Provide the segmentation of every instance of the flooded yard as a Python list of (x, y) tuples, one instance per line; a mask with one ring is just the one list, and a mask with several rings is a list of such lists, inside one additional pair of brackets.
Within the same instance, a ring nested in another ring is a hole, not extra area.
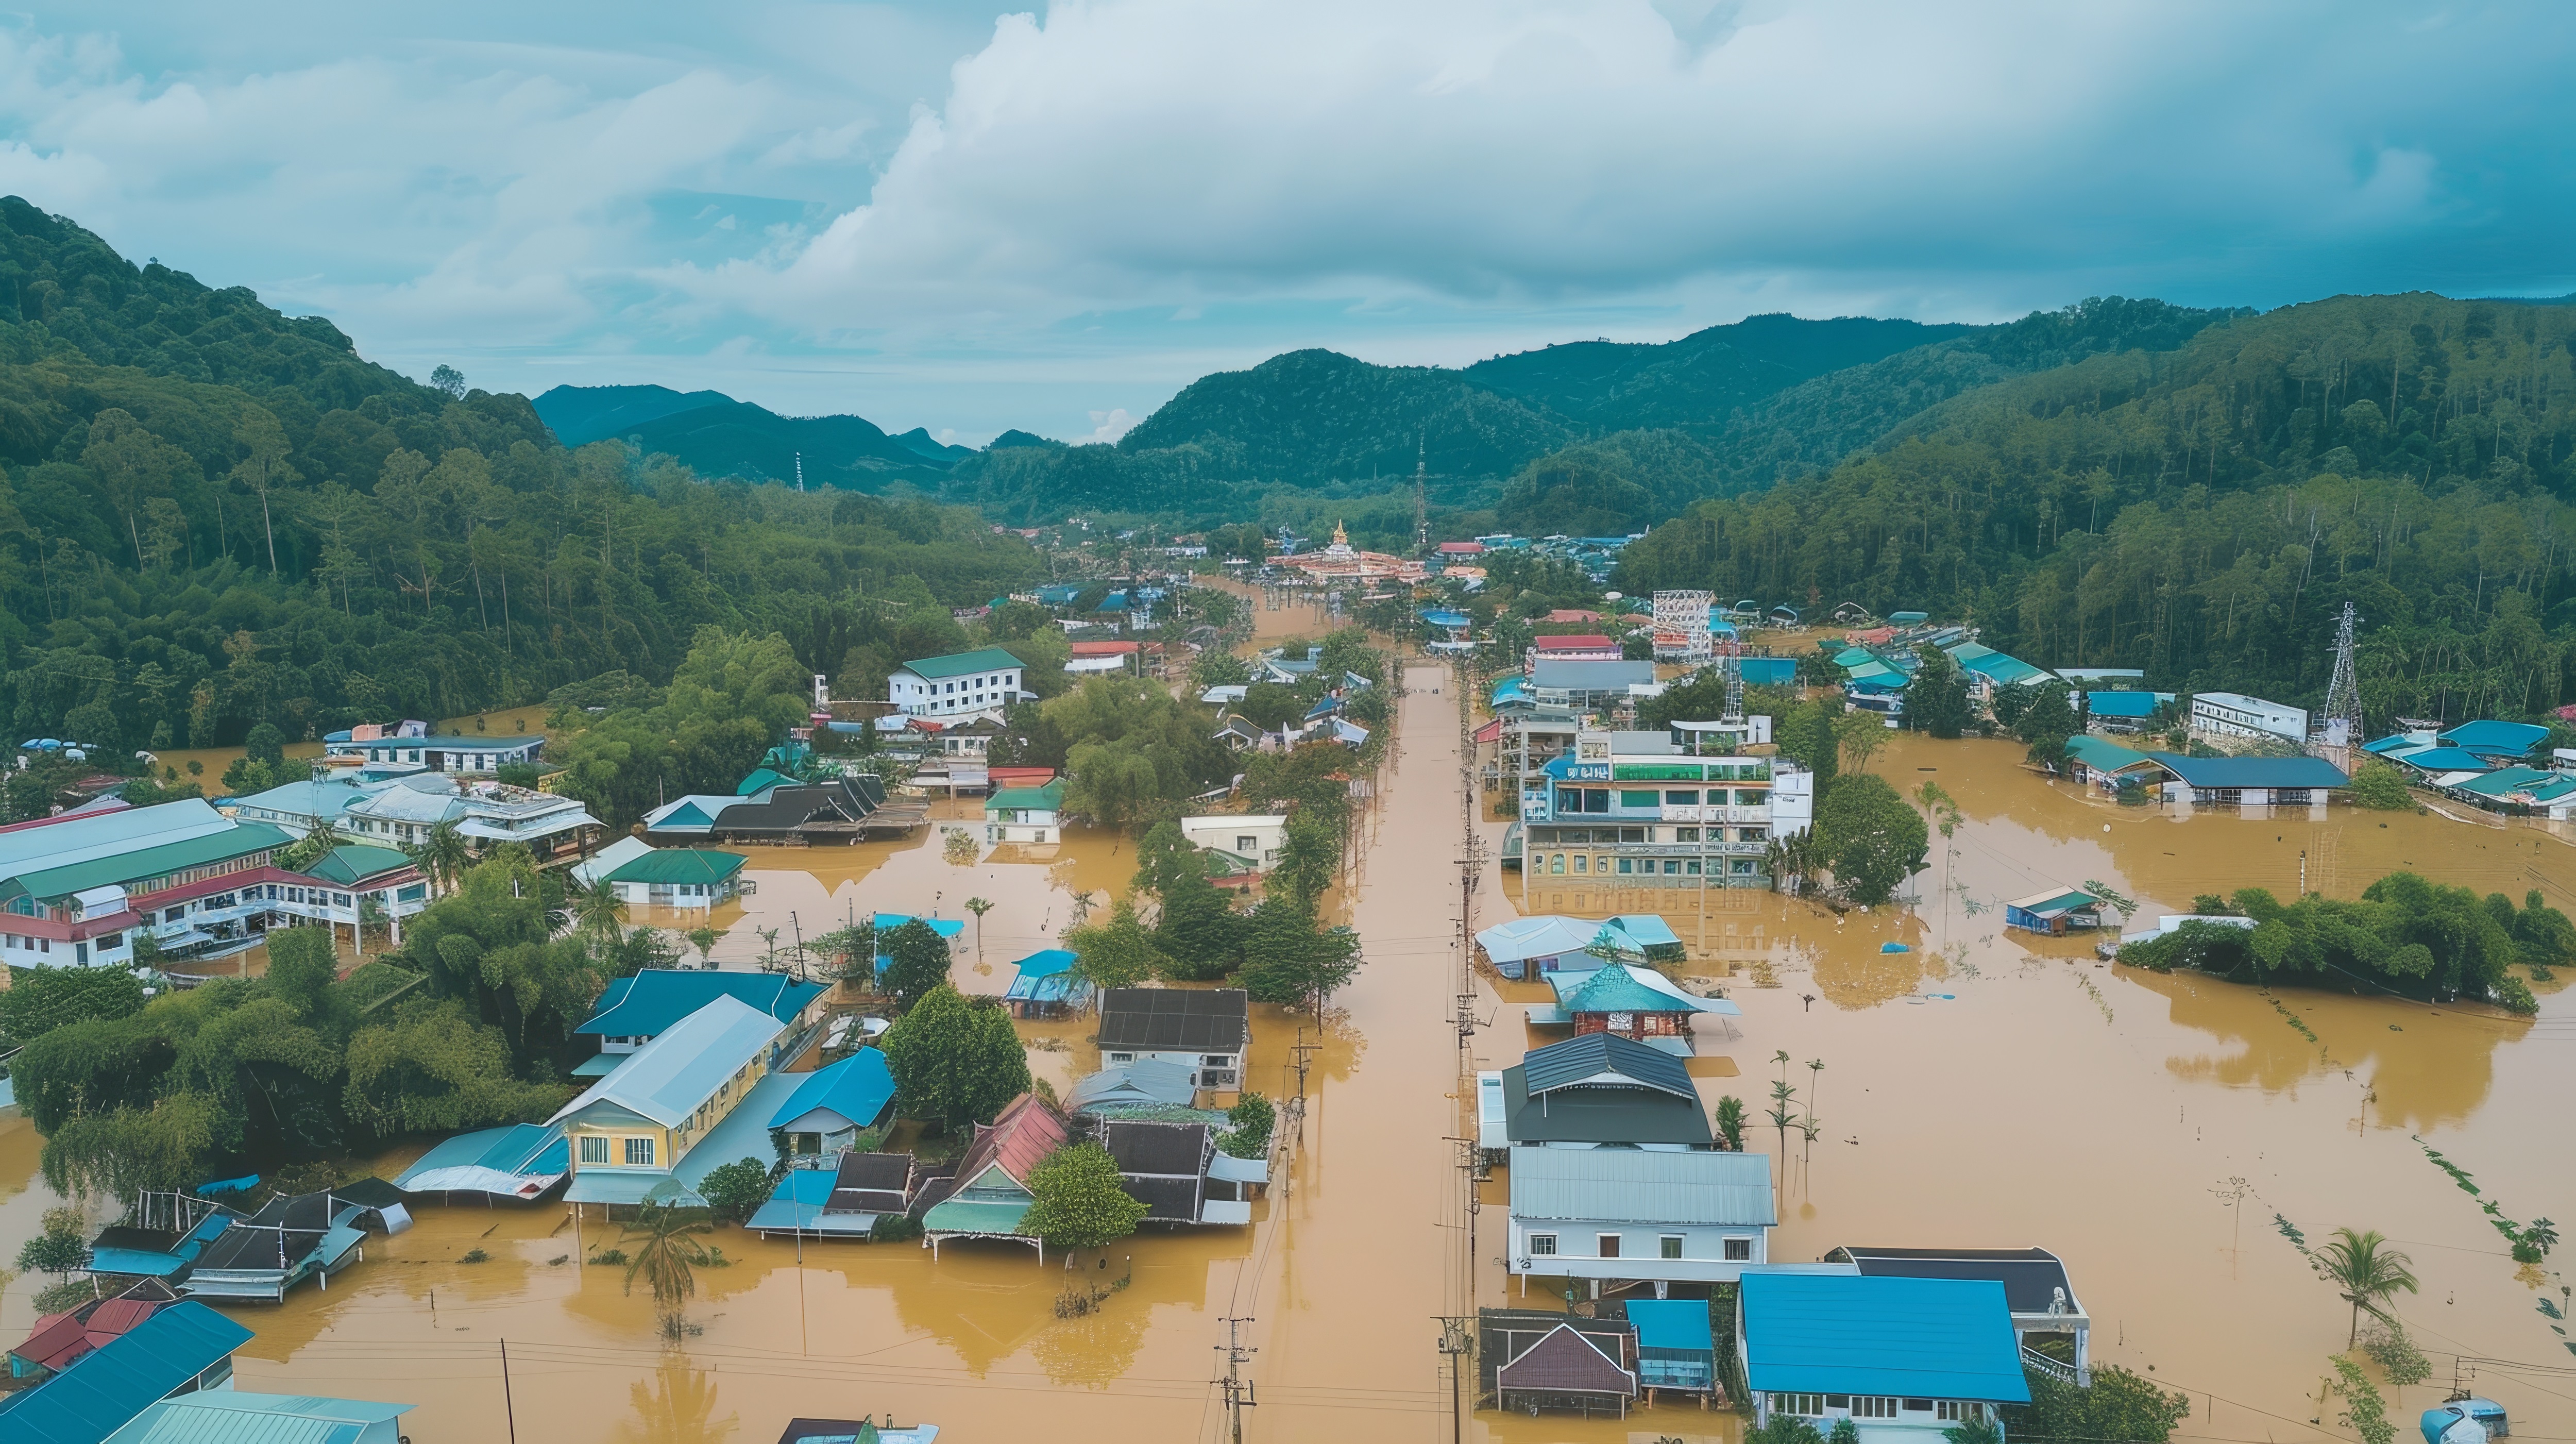
[[(2423, 1157), (2420, 1134), (2520, 1220), (2576, 1209), (2566, 1096), (2576, 1075), (2576, 1005), (2546, 985), (2538, 1018), (2140, 973), (2097, 962), (2086, 945), (2004, 933), (2000, 899), (2093, 878), (2141, 899), (2145, 917), (2248, 883), (2291, 892), (2305, 850), (2313, 886), (2346, 897), (2395, 866), (2483, 889), (2576, 896), (2576, 849), (2546, 833), (2368, 813), (2168, 817), (2096, 802), (2020, 770), (2017, 746), (1894, 739), (1873, 768), (1903, 788), (1937, 778), (1968, 818), (1920, 879), (1921, 906), (1840, 916), (1764, 892), (1576, 892), (1489, 871), (1474, 903), (1477, 927), (1523, 912), (1662, 912), (1690, 947), (1681, 975), (1725, 986), (1745, 1016), (1703, 1037), (1691, 1069), (1707, 1102), (1732, 1092), (1759, 1118), (1783, 1051), (1817, 1138), (1753, 1128), (1748, 1147), (1786, 1156), (1774, 1259), (1809, 1260), (1838, 1245), (2042, 1246), (2060, 1253), (2096, 1323), (2092, 1350), (2192, 1396), (2183, 1440), (2349, 1439), (2317, 1392), (2348, 1311), (2280, 1231), (2276, 1215), (2315, 1241), (2339, 1224), (2383, 1231), (2411, 1256), (2424, 1287), (2398, 1305), (2437, 1374), (2391, 1403), (2401, 1430), (2463, 1369), (2512, 1410), (2518, 1438), (2576, 1438), (2576, 1367), (2533, 1308), (2558, 1279), (2515, 1267), (2473, 1200)], [(241, 1388), (413, 1400), (412, 1439), (595, 1441), (766, 1441), (791, 1414), (929, 1418), (960, 1439), (1217, 1439), (1224, 1418), (1209, 1383), (1234, 1318), (1259, 1392), (1246, 1432), (1258, 1440), (1436, 1441), (1451, 1433), (1436, 1317), (1508, 1302), (1499, 1172), (1470, 1218), (1458, 1166), (1457, 916), (1462, 817), (1456, 698), (1441, 672), (1419, 666), (1346, 903), (1368, 963), (1323, 1024), (1256, 1007), (1251, 1082), (1289, 1095), (1300, 1037), (1311, 1042), (1307, 1116), (1250, 1228), (1145, 1235), (1040, 1267), (1025, 1248), (774, 1244), (722, 1231), (729, 1267), (702, 1272), (688, 1338), (667, 1349), (615, 1269), (582, 1263), (614, 1240), (595, 1220), (578, 1236), (562, 1208), (422, 1208), (420, 1223), (333, 1284), (239, 1316), (260, 1333), (240, 1359)], [(738, 964), (877, 910), (968, 918), (955, 972), (961, 988), (1000, 992), (1013, 959), (1054, 942), (1082, 894), (1101, 907), (1128, 883), (1132, 847), (1082, 836), (1046, 854), (948, 862), (937, 833), (972, 810), (942, 803), (926, 836), (850, 849), (754, 849), (754, 895), (715, 913), (717, 961)], [(1733, 1440), (1737, 1419), (1669, 1405), (1621, 1421), (1477, 1414), (1467, 1433), (1495, 1442)], [(1471, 1067), (1502, 1067), (1558, 1034), (1520, 1021), (1539, 989), (1477, 979)], [(24, 1120), (0, 1120), (0, 1243), (25, 1237), (48, 1196)], [(1059, 1087), (1098, 1064), (1081, 1025), (1030, 1025), (1033, 1068)], [(1129, 1280), (1090, 1318), (1057, 1319), (1053, 1302), (1072, 1280)], [(0, 1304), (0, 1334), (28, 1326), (24, 1280)], [(684, 930), (695, 914), (635, 919)]]

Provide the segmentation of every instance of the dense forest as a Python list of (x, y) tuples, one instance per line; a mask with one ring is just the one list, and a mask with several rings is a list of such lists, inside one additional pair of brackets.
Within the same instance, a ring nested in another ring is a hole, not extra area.
[(830, 672), (871, 635), (817, 634), (808, 619), (857, 592), (867, 626), (979, 601), (1044, 576), (1038, 554), (965, 511), (921, 501), (704, 480), (676, 463), (609, 440), (568, 451), (521, 397), (470, 391), (450, 372), (431, 388), (364, 361), (327, 321), (282, 317), (241, 288), (215, 290), (156, 263), (135, 267), (79, 226), (0, 199), (0, 704), (16, 736), (64, 734), (115, 748), (229, 745), (265, 721), (297, 740), (358, 721), (443, 716), (542, 699), (557, 688), (616, 671), (665, 682), (702, 626), (808, 638), (811, 670)]
[(2563, 549), (2576, 524), (2565, 498), (2576, 483), (2576, 308), (2410, 296), (2334, 298), (2205, 328), (2176, 350), (2107, 354), (1977, 389), (1929, 409), (1827, 474), (1754, 493), (1701, 500), (1629, 548), (1613, 584), (1633, 592), (1688, 585), (1771, 602), (1920, 609), (1977, 623), (1990, 643), (2044, 666), (2140, 666), (2157, 686), (2234, 689), (2311, 702), (2323, 693), (2341, 604), (2358, 605), (2365, 710), (2374, 729), (2395, 718), (2533, 714), (2576, 698), (2576, 576)]

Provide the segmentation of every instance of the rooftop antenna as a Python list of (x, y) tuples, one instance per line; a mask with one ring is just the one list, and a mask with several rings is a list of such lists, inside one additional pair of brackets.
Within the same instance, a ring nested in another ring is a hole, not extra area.
[(795, 454), (795, 470), (796, 490), (800, 493), (804, 492), (805, 488), (802, 476), (801, 461), (801, 450)]

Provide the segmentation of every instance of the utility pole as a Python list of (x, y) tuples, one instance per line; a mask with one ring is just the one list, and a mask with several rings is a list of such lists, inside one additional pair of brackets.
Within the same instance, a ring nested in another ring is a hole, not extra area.
[(1448, 1360), (1453, 1382), (1453, 1444), (1463, 1444), (1463, 1423), (1466, 1410), (1463, 1383), (1463, 1370), (1467, 1357), (1473, 1350), (1472, 1320), (1471, 1316), (1437, 1316), (1442, 1328), (1442, 1339), (1437, 1349)]
[(515, 1417), (507, 1356), (506, 1337), (499, 1341), (501, 1367), (505, 1393), (505, 1416), (510, 1444), (515, 1444)]
[(1297, 1029), (1296, 1039), (1291, 1048), (1296, 1079), (1295, 1090), (1287, 1105), (1291, 1133), (1302, 1142), (1302, 1129), (1306, 1109), (1308, 1078), (1312, 1054), (1320, 1049), (1320, 1042), (1307, 1041), (1302, 1023)]
[(1252, 1321), (1248, 1318), (1228, 1317), (1221, 1320), (1228, 1329), (1228, 1342), (1214, 1347), (1225, 1356), (1225, 1373), (1214, 1382), (1221, 1386), (1232, 1444), (1242, 1444), (1244, 1435), (1242, 1410), (1257, 1406), (1254, 1383), (1241, 1379), (1240, 1366), (1259, 1350), (1240, 1345), (1238, 1335), (1239, 1326)]

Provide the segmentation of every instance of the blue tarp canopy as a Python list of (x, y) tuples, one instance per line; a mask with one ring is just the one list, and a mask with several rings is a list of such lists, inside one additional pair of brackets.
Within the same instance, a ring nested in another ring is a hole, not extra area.
[(2095, 716), (2131, 719), (2144, 719), (2152, 716), (2158, 704), (2158, 694), (2140, 691), (2090, 691), (2086, 695), (2088, 713)]
[(1747, 1269), (1740, 1284), (1749, 1388), (1758, 1391), (1832, 1393), (2027, 1404), (2030, 1397), (2003, 1285), (1998, 1281), (1849, 1275), (1772, 1274)]
[(791, 1168), (744, 1226), (756, 1232), (767, 1230), (815, 1232), (863, 1236), (870, 1232), (876, 1215), (864, 1213), (824, 1213), (839, 1176), (833, 1168)]
[(955, 938), (963, 932), (964, 921), (932, 918), (916, 919), (912, 914), (874, 913), (872, 925), (876, 931), (882, 932), (899, 927), (906, 923), (918, 920), (924, 922), (941, 938)]

